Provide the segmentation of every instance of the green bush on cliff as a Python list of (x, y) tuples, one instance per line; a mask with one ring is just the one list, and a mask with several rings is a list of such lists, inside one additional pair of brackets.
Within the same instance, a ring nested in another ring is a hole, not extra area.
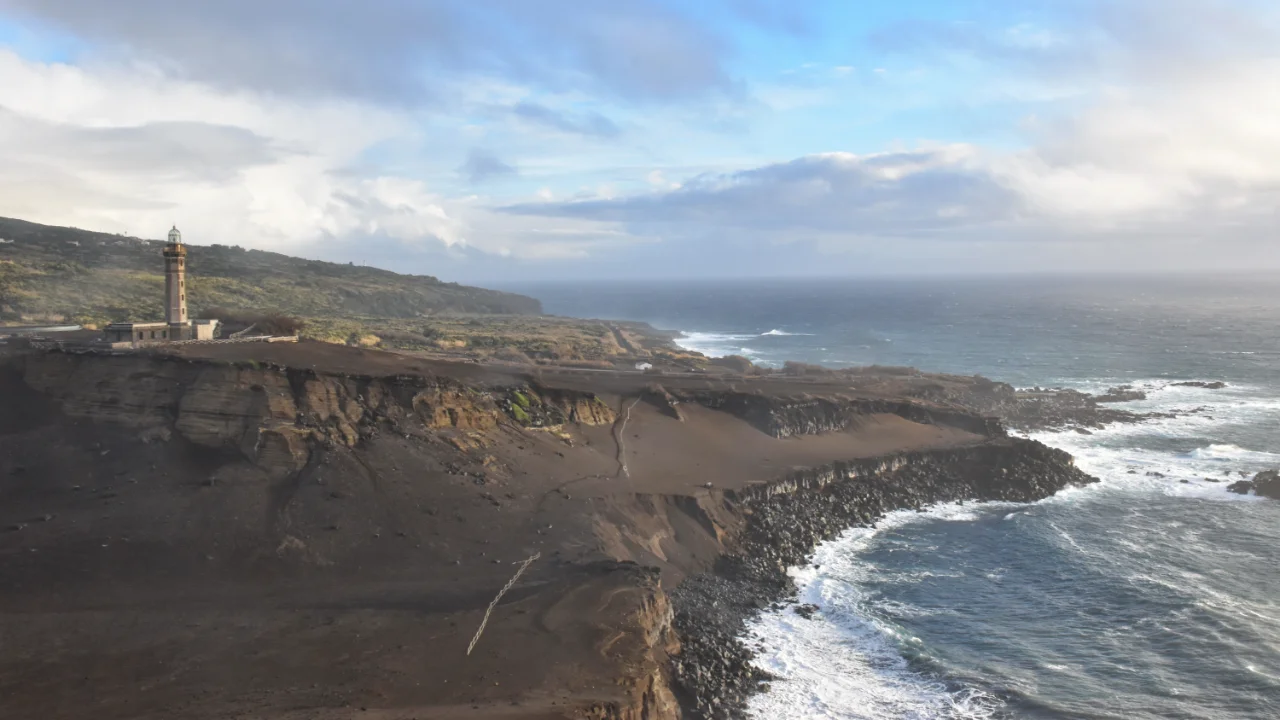
[(522, 424), (527, 425), (530, 423), (530, 417), (524, 409), (518, 405), (512, 405), (511, 408), (513, 417)]

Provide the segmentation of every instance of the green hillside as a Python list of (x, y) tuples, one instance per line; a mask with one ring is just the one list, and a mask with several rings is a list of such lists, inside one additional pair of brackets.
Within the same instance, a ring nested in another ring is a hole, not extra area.
[[(445, 314), (539, 314), (542, 308), (534, 298), (443, 282), (431, 276), (403, 275), (375, 268), (301, 259), (276, 253), (218, 245), (189, 245), (187, 292), (193, 317), (206, 308), (222, 307), (274, 312), (316, 319), (362, 318), (405, 319)], [(0, 322), (63, 320), (98, 325), (113, 321), (154, 321), (162, 319), (163, 279), (162, 242), (0, 218)]]

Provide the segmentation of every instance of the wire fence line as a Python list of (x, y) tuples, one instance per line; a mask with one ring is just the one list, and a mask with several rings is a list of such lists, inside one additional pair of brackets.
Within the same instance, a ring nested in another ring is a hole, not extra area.
[(629, 422), (632, 410), (640, 401), (643, 398), (639, 396), (626, 409), (624, 418), (617, 436), (618, 446), (618, 461), (623, 476), (629, 479), (630, 475), (626, 460), (625, 437), (626, 427)]
[(467, 648), (466, 655), (470, 655), (485, 629), (491, 613), (504, 595), (514, 585), (529, 566), (540, 557), (541, 553), (537, 552), (520, 563), (519, 567), (513, 576), (502, 588), (491, 602), (486, 610), (481, 623)]

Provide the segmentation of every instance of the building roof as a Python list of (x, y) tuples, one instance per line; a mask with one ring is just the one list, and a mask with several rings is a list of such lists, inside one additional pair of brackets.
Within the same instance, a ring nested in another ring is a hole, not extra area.
[(161, 321), (162, 322), (144, 322), (140, 323), (130, 322), (118, 322), (109, 324), (106, 328), (107, 330), (140, 329), (165, 328), (169, 327), (169, 323)]

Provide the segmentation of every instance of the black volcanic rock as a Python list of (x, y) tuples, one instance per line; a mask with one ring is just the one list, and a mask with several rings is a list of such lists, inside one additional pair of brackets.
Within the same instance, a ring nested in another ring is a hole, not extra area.
[(1208, 382), (1202, 381), (1187, 381), (1172, 383), (1171, 386), (1176, 387), (1194, 387), (1208, 389), (1221, 389), (1227, 387), (1226, 383), (1219, 381)]
[(1242, 480), (1230, 484), (1227, 488), (1230, 492), (1245, 495), (1253, 493), (1259, 496), (1275, 499), (1280, 499), (1280, 470), (1270, 470), (1257, 473), (1252, 480)]
[(1125, 385), (1108, 389), (1107, 392), (1094, 398), (1095, 403), (1112, 403), (1127, 402), (1147, 399), (1147, 394), (1143, 391), (1132, 388), (1132, 386)]
[[(672, 666), (674, 686), (690, 718), (739, 718), (748, 697), (761, 690), (770, 676), (752, 664), (755, 652), (740, 639), (747, 621), (764, 607), (795, 596), (795, 586), (786, 568), (806, 563), (817, 544), (833, 539), (850, 526), (870, 527), (886, 513), (898, 509), (920, 509), (935, 503), (969, 500), (1036, 501), (1068, 487), (1097, 481), (1075, 467), (1071, 455), (1031, 440), (1005, 439), (980, 446), (946, 451), (913, 452), (798, 471), (779, 482), (748, 488), (733, 494), (748, 519), (733, 553), (720, 556), (713, 571), (688, 578), (670, 593), (675, 610), (674, 626), (681, 639), (682, 651)], [(792, 610), (802, 617), (812, 616), (812, 610), (802, 604)]]

